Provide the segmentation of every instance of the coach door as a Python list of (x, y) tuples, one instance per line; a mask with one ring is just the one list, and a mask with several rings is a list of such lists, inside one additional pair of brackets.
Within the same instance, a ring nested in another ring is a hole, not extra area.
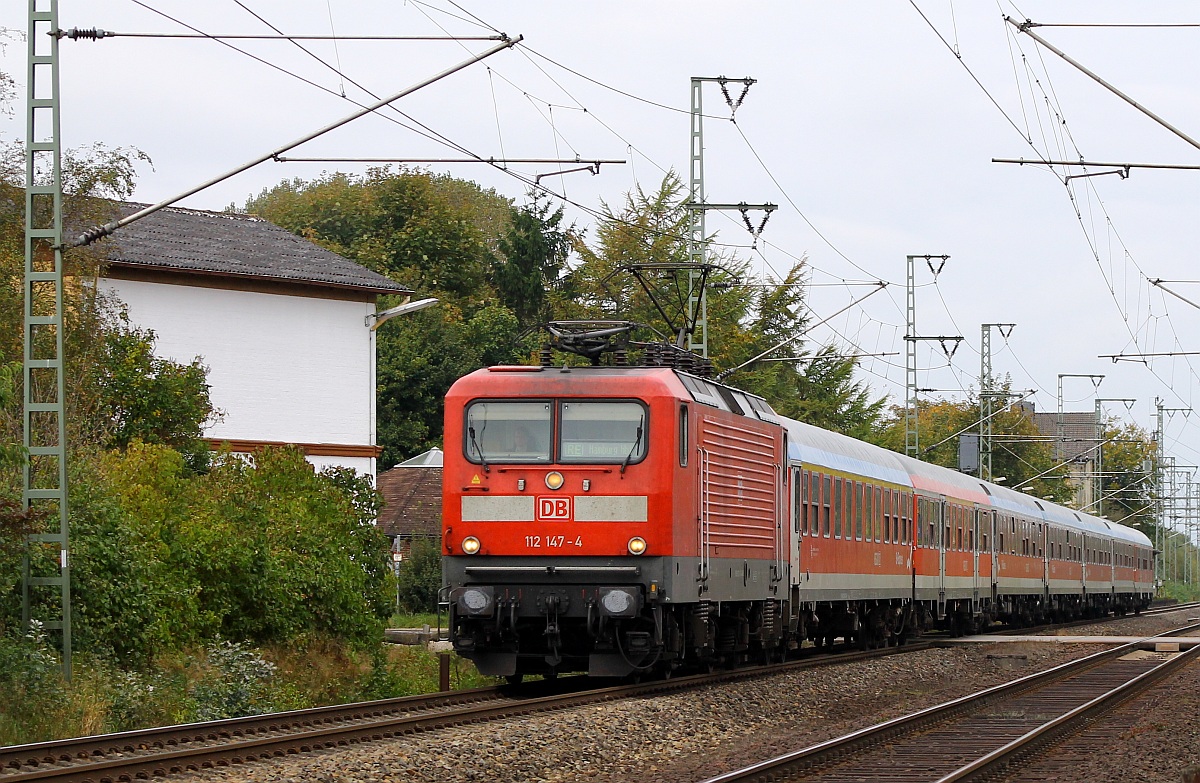
[(998, 601), (998, 583), (1000, 571), (999, 560), (1000, 554), (999, 533), (1002, 522), (1000, 515), (994, 511), (985, 512), (985, 529), (989, 531), (985, 548), (989, 554), (989, 565), (991, 605), (996, 608)]
[(976, 615), (980, 610), (979, 606), (981, 585), (980, 560), (980, 532), (985, 519), (986, 512), (977, 505), (973, 509), (969, 545), (972, 553), (973, 575), (972, 612)]
[(804, 516), (807, 512), (810, 488), (805, 480), (808, 475), (798, 466), (790, 467), (791, 527), (789, 554), (789, 586), (797, 584), (801, 581), (802, 570), (800, 561), (801, 555), (801, 526), (805, 521)]
[(946, 530), (947, 509), (945, 495), (940, 495), (937, 503), (935, 543), (938, 549), (939, 572), (938, 577), (938, 601), (937, 612), (939, 620), (945, 618), (946, 590), (946, 548), (948, 544)]

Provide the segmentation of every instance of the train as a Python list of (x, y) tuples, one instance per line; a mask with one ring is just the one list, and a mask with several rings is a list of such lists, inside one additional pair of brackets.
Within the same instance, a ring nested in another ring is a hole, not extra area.
[(806, 643), (829, 649), (839, 638), (862, 649), (901, 644), (934, 628), (962, 635), (1002, 622), (1013, 626), (1140, 611), (1154, 598), (1154, 547), (1140, 531), (777, 414), (765, 399), (721, 382), (687, 363), (539, 365), (486, 367), (458, 379), (446, 394), (443, 476), (443, 577), (452, 647), (484, 673), (518, 682), (523, 676), (583, 672), (599, 677), (658, 675), (782, 659)]

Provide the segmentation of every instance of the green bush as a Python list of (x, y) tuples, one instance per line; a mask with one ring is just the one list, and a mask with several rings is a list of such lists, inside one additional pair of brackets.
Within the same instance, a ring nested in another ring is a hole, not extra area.
[[(378, 501), (369, 479), (339, 470), (317, 474), (297, 448), (266, 449), (251, 459), (227, 453), (215, 454), (207, 473), (196, 474), (183, 454), (168, 446), (134, 441), (124, 452), (80, 453), (72, 462), (71, 487), (73, 622), (74, 650), (111, 661), (114, 666), (138, 669), (157, 656), (222, 639), (257, 645), (289, 642), (314, 634), (365, 648), (378, 644), (395, 599), (387, 541), (373, 523)], [(21, 607), (19, 559), (0, 557), (0, 629), (18, 627)], [(34, 617), (55, 615), (57, 605), (35, 606)], [(47, 590), (34, 598), (53, 601)]]
[(401, 563), (397, 579), (398, 583), (397, 598), (401, 611), (413, 613), (425, 613), (436, 612), (438, 595), (442, 582), (441, 559), (441, 545), (439, 539), (417, 538), (413, 540), (410, 556)]
[(0, 637), (0, 745), (21, 743), (54, 736), (60, 725), (60, 715), (54, 710), (46, 710), (47, 705), (62, 705), (66, 700), (66, 685), (61, 675), (60, 662), (39, 625), (35, 623), (33, 628), (22, 637)]

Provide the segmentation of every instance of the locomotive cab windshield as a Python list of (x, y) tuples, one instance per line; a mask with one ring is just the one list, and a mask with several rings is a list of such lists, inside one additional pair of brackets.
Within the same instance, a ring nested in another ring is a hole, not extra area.
[(549, 463), (551, 439), (551, 403), (547, 401), (478, 401), (467, 407), (464, 452), (473, 463)]
[(648, 439), (648, 412), (644, 403), (632, 400), (602, 401), (572, 400), (555, 403), (548, 401), (473, 401), (466, 409), (463, 452), (471, 462), (487, 465), (491, 463), (611, 463), (625, 466), (639, 462), (646, 456)]

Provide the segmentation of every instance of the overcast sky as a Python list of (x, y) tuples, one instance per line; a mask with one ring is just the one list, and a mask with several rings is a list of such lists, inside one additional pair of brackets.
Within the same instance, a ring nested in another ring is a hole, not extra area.
[[(1045, 2), (1022, 4), (929, 0), (877, 2), (548, 2), (277, 0), (60, 0), (60, 26), (152, 33), (268, 34), (267, 22), (293, 35), (392, 36), (523, 36), (525, 41), (397, 102), (395, 108), (470, 152), (485, 157), (624, 159), (628, 164), (541, 180), (568, 199), (569, 219), (587, 228), (602, 200), (615, 204), (633, 187), (656, 188), (667, 169), (688, 175), (690, 77), (756, 78), (733, 122), (718, 84), (703, 87), (707, 201), (779, 204), (754, 250), (738, 215), (709, 214), (708, 228), (722, 245), (752, 262), (757, 275), (780, 276), (801, 256), (810, 262), (813, 323), (871, 291), (862, 282), (883, 279), (891, 286), (810, 335), (850, 353), (895, 353), (863, 360), (861, 376), (878, 393), (902, 401), (904, 388), (905, 256), (926, 253), (952, 256), (936, 280), (923, 263), (917, 267), (917, 334), (966, 337), (950, 363), (935, 342), (919, 344), (919, 386), (953, 399), (978, 382), (980, 323), (1016, 323), (1010, 339), (993, 338), (993, 371), (1033, 390), (1038, 410), (1055, 411), (1060, 374), (1104, 374), (1100, 397), (1137, 399), (1131, 410), (1112, 402), (1105, 409), (1153, 430), (1155, 398), (1172, 408), (1191, 407), (1200, 387), (1200, 355), (1115, 363), (1099, 355), (1200, 351), (1198, 310), (1148, 280), (1196, 281), (1198, 171), (1133, 170), (1128, 180), (1111, 175), (1063, 181), (1084, 170), (991, 163), (993, 156), (1200, 165), (1200, 152), (1007, 24), (1004, 15), (1046, 23), (1200, 24), (1194, 3)], [(171, 197), (354, 112), (354, 103), (395, 93), (494, 45), (490, 41), (305, 41), (311, 55), (284, 41), (228, 41), (261, 61), (212, 40), (119, 37), (62, 43), (62, 134), (66, 145), (132, 146), (150, 155), (134, 198), (150, 203)], [(1186, 133), (1200, 138), (1200, 27), (1041, 27), (1035, 31)], [(289, 152), (304, 157), (460, 157), (464, 154), (414, 132), (412, 121), (384, 110)], [(269, 162), (187, 199), (185, 206), (219, 211), (287, 178), (365, 169), (356, 164)], [(1167, 418), (1167, 450), (1182, 464), (1200, 464), (1200, 416)], [(479, 165), (431, 165), (523, 200), (523, 179)], [(1066, 410), (1092, 411), (1097, 392), (1088, 378), (1062, 380)], [(7, 44), (0, 67), (24, 82), (25, 48), (20, 40)], [(0, 26), (24, 30), (24, 2), (0, 7)], [(9, 141), (25, 135), (21, 104), (0, 130)], [(1166, 287), (1200, 304), (1200, 284), (1170, 283)], [(512, 166), (527, 177), (556, 167)]]

